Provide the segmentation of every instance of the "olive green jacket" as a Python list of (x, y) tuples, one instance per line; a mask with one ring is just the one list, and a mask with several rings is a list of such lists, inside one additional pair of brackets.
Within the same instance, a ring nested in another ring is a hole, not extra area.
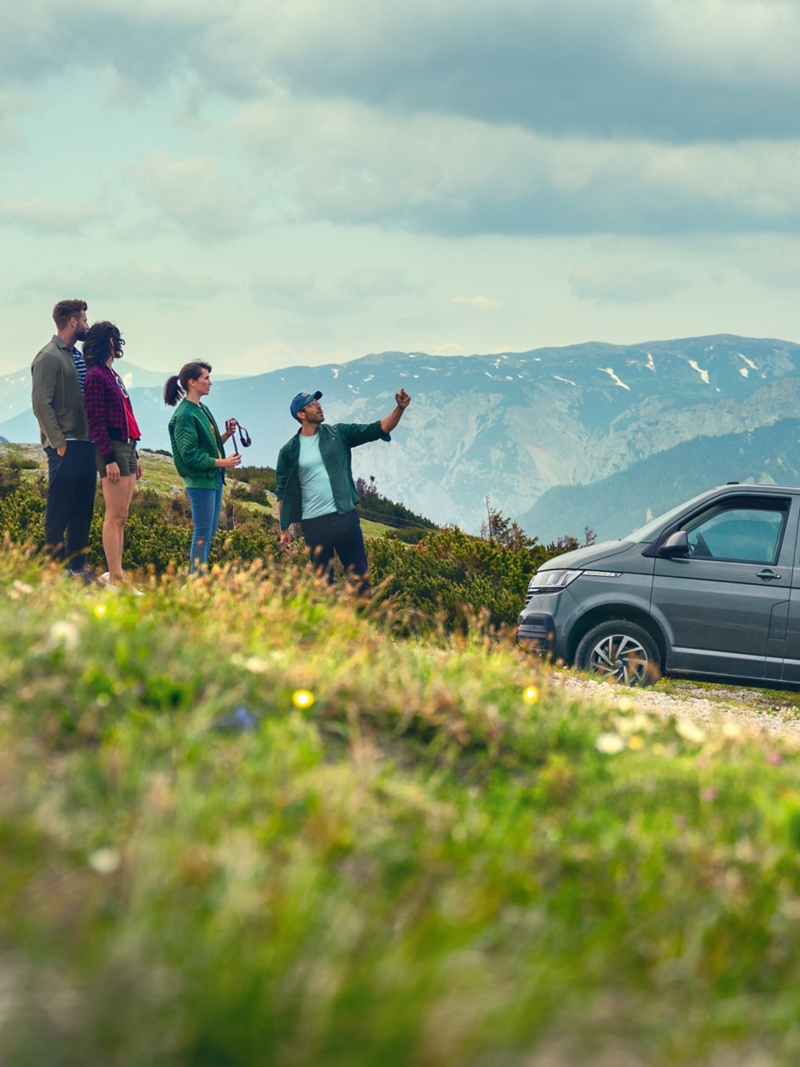
[[(319, 426), (320, 444), (320, 453), (330, 480), (337, 513), (343, 514), (353, 509), (359, 502), (352, 474), (351, 459), (351, 448), (377, 440), (391, 441), (390, 435), (382, 430), (380, 420), (370, 424), (337, 424), (330, 426), (323, 423)], [(291, 524), (302, 521), (302, 501), (298, 467), (300, 446), (300, 429), (291, 440), (284, 445), (279, 454), (276, 471), (277, 497), (281, 504), (280, 521), (281, 529), (287, 529)]]
[(199, 488), (216, 489), (219, 485), (219, 474), (224, 475), (224, 469), (216, 467), (215, 460), (226, 455), (217, 425), (209, 409), (203, 405), (197, 405), (184, 398), (169, 421), (169, 432), (175, 465), (187, 488)]
[(56, 335), (37, 355), (32, 364), (32, 408), (39, 424), (42, 446), (57, 449), (64, 446), (66, 438), (90, 440), (89, 427), (79, 377), (72, 356), (72, 350)]

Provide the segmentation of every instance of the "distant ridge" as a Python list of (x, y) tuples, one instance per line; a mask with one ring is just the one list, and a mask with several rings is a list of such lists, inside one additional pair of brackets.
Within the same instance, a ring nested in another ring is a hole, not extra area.
[[(800, 346), (783, 340), (718, 335), (626, 346), (592, 343), (513, 354), (433, 357), (423, 353), (387, 353), (368, 355), (348, 363), (286, 368), (261, 375), (215, 382), (209, 403), (218, 417), (237, 417), (248, 427), (254, 441), (245, 462), (274, 465), (280, 447), (296, 429), (287, 411), (291, 395), (310, 386), (321, 389), (327, 421), (372, 421), (391, 410), (395, 391), (402, 386), (412, 395), (412, 404), (389, 445), (375, 444), (354, 451), (354, 473), (375, 476), (381, 492), (439, 523), (454, 522), (473, 532), (480, 528), (487, 493), (501, 512), (524, 521), (529, 533), (538, 534), (531, 510), (542, 495), (557, 486), (596, 483), (655, 455), (666, 454), (701, 435), (714, 438), (750, 432), (800, 413)], [(160, 375), (158, 386), (132, 387), (132, 398), (147, 448), (166, 448), (169, 412), (161, 402)], [(36, 424), (28, 410), (0, 424), (0, 433), (10, 440), (36, 440)], [(588, 513), (574, 529), (558, 528), (558, 532), (576, 533), (596, 523)], [(727, 469), (711, 482), (728, 479)]]
[(716, 485), (729, 481), (800, 486), (800, 419), (784, 419), (770, 426), (739, 434), (730, 434), (715, 438), (701, 436), (635, 463), (625, 470), (589, 485), (558, 486), (546, 491), (520, 521), (527, 530), (536, 532), (542, 541), (552, 540), (566, 532), (582, 531), (589, 524), (601, 540), (622, 537), (651, 518)]

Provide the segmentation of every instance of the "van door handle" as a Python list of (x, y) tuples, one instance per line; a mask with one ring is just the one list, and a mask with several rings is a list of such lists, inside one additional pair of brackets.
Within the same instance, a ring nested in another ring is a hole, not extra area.
[(757, 576), (763, 580), (768, 581), (781, 578), (781, 575), (769, 569), (765, 569), (757, 572)]

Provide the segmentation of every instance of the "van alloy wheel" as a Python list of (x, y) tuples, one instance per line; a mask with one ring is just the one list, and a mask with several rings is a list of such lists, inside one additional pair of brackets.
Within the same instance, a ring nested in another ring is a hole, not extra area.
[(603, 680), (612, 680), (627, 685), (640, 685), (647, 681), (649, 658), (646, 651), (640, 643), (628, 635), (620, 634), (612, 634), (603, 638), (594, 645), (589, 656), (589, 669), (595, 673)]
[(648, 686), (657, 681), (661, 674), (661, 659), (657, 645), (652, 636), (642, 627), (627, 620), (617, 619), (601, 623), (588, 631), (579, 642), (575, 655), (575, 664), (579, 669), (592, 672), (599, 680), (614, 682), (630, 686)]

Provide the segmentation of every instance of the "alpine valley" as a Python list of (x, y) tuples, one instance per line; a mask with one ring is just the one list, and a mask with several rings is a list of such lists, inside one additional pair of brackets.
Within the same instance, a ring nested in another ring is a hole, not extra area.
[[(327, 422), (367, 422), (390, 412), (400, 386), (412, 395), (412, 404), (389, 445), (376, 443), (354, 451), (354, 474), (375, 475), (380, 492), (441, 523), (454, 523), (477, 532), (486, 513), (485, 498), (543, 541), (593, 528), (600, 538), (619, 536), (693, 494), (728, 480), (796, 482), (800, 475), (800, 345), (785, 341), (720, 335), (626, 346), (593, 343), (515, 353), (447, 357), (393, 352), (369, 355), (344, 364), (286, 368), (258, 376), (216, 380), (208, 403), (219, 420), (236, 416), (250, 432), (253, 441), (244, 462), (274, 466), (279, 448), (295, 430), (287, 408), (295, 392), (321, 389)], [(119, 368), (129, 387), (146, 449), (169, 449), (167, 426), (170, 413), (161, 400), (161, 376), (121, 360)], [(39, 440), (30, 406), (29, 368), (0, 380), (1, 437), (20, 442)]]

